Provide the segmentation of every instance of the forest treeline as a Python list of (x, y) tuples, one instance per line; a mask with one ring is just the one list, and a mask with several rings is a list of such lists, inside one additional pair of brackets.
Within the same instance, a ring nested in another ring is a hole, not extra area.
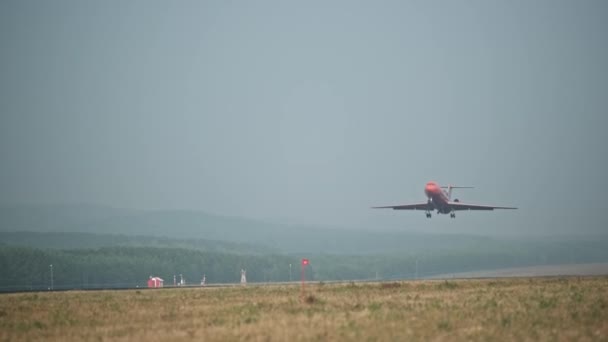
[(0, 291), (31, 290), (41, 290), (49, 288), (51, 283), (51, 263), (53, 267), (53, 284), (55, 289), (101, 288), (122, 287), (145, 287), (148, 276), (159, 276), (165, 280), (165, 285), (172, 285), (174, 275), (179, 280), (181, 274), (189, 285), (199, 284), (204, 274), (208, 284), (219, 283), (239, 283), (241, 269), (246, 269), (248, 282), (298, 281), (300, 276), (300, 261), (302, 257), (310, 258), (310, 265), (307, 269), (306, 278), (315, 281), (376, 279), (410, 279), (438, 274), (536, 265), (599, 262), (608, 260), (608, 251), (605, 247), (605, 241), (584, 240), (580, 241), (557, 241), (541, 243), (492, 243), (464, 249), (438, 249), (417, 253), (351, 255), (320, 253), (303, 255), (283, 254), (250, 254), (210, 251), (186, 248), (137, 246), (113, 246), (94, 248), (57, 249), (16, 246), (4, 244), (0, 246), (0, 268), (3, 274), (0, 278)]
[(289, 263), (295, 263), (296, 259), (277, 255), (249, 255), (220, 253), (178, 248), (140, 247), (107, 247), (92, 249), (73, 249), (67, 250), (30, 248), (24, 247), (0, 246), (0, 268), (5, 273), (0, 279), (0, 288), (4, 290), (31, 289), (43, 289), (51, 286), (51, 264), (53, 273), (53, 284), (55, 289), (78, 288), (143, 287), (150, 276), (158, 276), (164, 279), (166, 285), (172, 284), (174, 274), (180, 281), (180, 274), (186, 279), (186, 284), (199, 284), (204, 274), (208, 282), (221, 283), (235, 283), (240, 281), (240, 269), (246, 269), (249, 281), (259, 282), (266, 281), (285, 280), (281, 273), (289, 273)]
[(506, 238), (457, 234), (432, 234), (371, 229), (335, 229), (324, 227), (293, 226), (189, 211), (146, 211), (87, 206), (19, 206), (0, 208), (0, 291), (45, 289), (50, 286), (50, 265), (53, 264), (54, 288), (144, 287), (149, 276), (161, 276), (171, 286), (174, 276), (183, 275), (187, 284), (199, 284), (204, 273), (208, 283), (239, 283), (241, 269), (246, 269), (249, 282), (299, 281), (301, 257), (310, 259), (306, 277), (315, 281), (379, 279), (408, 279), (450, 273), (539, 265), (608, 262), (608, 235), (596, 235)]

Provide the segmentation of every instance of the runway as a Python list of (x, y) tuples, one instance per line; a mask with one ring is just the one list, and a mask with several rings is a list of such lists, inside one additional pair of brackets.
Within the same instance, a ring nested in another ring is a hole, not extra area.
[(494, 278), (517, 277), (571, 276), (597, 276), (608, 275), (608, 263), (587, 263), (583, 264), (542, 265), (536, 266), (486, 270), (467, 272), (447, 273), (426, 277), (426, 279), (444, 279), (457, 278), (461, 279), (472, 278)]

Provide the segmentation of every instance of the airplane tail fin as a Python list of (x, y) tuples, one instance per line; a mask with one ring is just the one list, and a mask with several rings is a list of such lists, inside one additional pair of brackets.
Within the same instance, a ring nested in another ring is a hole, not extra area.
[(440, 188), (448, 189), (447, 193), (449, 201), (450, 200), (451, 200), (452, 189), (460, 189), (464, 188), (471, 189), (475, 187), (467, 186), (457, 186), (449, 185), (447, 186), (443, 186)]

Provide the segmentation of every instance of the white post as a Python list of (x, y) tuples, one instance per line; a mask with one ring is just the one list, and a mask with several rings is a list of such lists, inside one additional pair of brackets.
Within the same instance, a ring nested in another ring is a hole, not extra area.
[(53, 280), (54, 282), (53, 277), (53, 266), (54, 265), (50, 264), (50, 290), (52, 291), (54, 287)]
[(242, 269), (241, 272), (241, 285), (246, 285), (247, 282), (246, 277), (246, 270)]

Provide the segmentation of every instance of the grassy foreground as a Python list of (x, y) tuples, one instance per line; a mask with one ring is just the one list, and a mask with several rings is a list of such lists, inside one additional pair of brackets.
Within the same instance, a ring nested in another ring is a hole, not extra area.
[(310, 284), (302, 302), (299, 286), (255, 286), (228, 288), (203, 288), (148, 290), (0, 294), (0, 341), (29, 340), (145, 340), (150, 341), (225, 340), (283, 341), (306, 340), (401, 340), (570, 340), (583, 341), (608, 340), (608, 277), (594, 278), (553, 278), (429, 281), (355, 284)]

